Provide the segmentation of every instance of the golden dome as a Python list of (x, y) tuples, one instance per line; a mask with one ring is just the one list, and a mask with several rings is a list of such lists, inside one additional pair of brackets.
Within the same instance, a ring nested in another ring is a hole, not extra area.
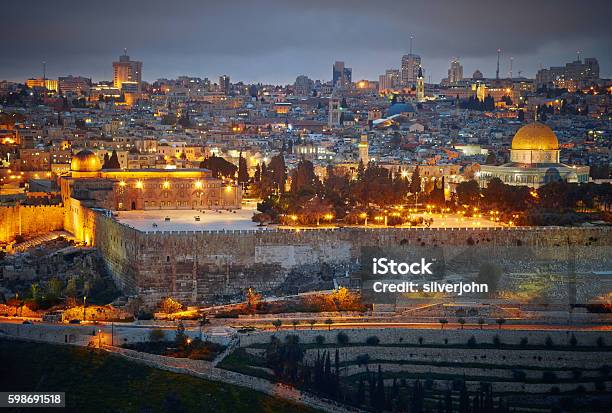
[(526, 125), (520, 128), (515, 135), (512, 141), (512, 150), (558, 150), (559, 146), (557, 138), (551, 128), (544, 124), (538, 122), (534, 122)]
[(93, 152), (86, 149), (79, 152), (72, 157), (71, 164), (71, 171), (78, 172), (96, 172), (101, 170), (102, 168), (100, 161), (97, 155)]

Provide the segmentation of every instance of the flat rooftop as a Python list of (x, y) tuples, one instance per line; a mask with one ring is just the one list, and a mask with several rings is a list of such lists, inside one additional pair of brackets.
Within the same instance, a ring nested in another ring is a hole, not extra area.
[[(143, 232), (196, 231), (242, 230), (251, 231), (279, 228), (275, 225), (261, 227), (251, 219), (256, 210), (256, 203), (245, 204), (240, 210), (229, 211), (225, 210), (217, 211), (207, 210), (203, 211), (197, 210), (149, 210), (121, 211), (117, 213), (116, 219), (120, 222)], [(466, 218), (451, 214), (443, 216), (439, 214), (429, 215), (419, 214), (425, 218), (433, 217), (434, 221), (430, 228), (469, 228), (504, 227), (501, 223), (491, 221), (484, 217), (478, 218)], [(367, 228), (385, 228), (384, 225), (369, 223)], [(312, 227), (309, 229), (328, 229), (334, 227), (329, 225), (323, 225), (319, 227)], [(199, 222), (195, 218), (199, 216)], [(285, 226), (283, 228), (293, 228)], [(421, 224), (420, 228), (425, 227)]]
[[(198, 210), (147, 210), (121, 211), (117, 212), (116, 219), (122, 223), (144, 232), (152, 232), (161, 231), (165, 232), (174, 231), (207, 231), (230, 230), (259, 230), (268, 228), (266, 227), (257, 227), (258, 223), (252, 222), (252, 217), (255, 211), (255, 207), (243, 207), (242, 209), (231, 212), (224, 210), (217, 211), (207, 210), (203, 212)], [(164, 220), (167, 218), (171, 219), (168, 221)], [(197, 216), (200, 220), (196, 221)]]

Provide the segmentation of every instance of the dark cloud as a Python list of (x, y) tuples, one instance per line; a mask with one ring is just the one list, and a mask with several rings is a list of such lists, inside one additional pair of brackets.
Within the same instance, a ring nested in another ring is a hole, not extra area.
[(514, 72), (532, 76), (540, 66), (559, 65), (574, 58), (578, 49), (585, 56), (599, 57), (602, 75), (610, 76), (612, 32), (608, 21), (612, 11), (612, 3), (608, 0), (572, 1), (527, 0), (489, 1), (472, 0), (452, 1), (401, 1), (397, 0), (355, 1), (314, 0), (294, 1), (255, 0), (247, 1), (135, 1), (131, 0), (81, 1), (46, 1), (22, 0), (3, 5), (4, 17), (0, 36), (1, 42), (0, 79), (22, 80), (41, 73), (41, 61), (46, 60), (49, 76), (79, 74), (99, 79), (111, 79), (111, 63), (126, 46), (131, 57), (144, 62), (143, 73), (147, 80), (186, 74), (216, 79), (222, 72), (243, 81), (290, 82), (300, 73), (315, 78), (330, 79), (333, 60), (343, 60), (353, 68), (354, 77), (374, 79), (387, 68), (398, 67), (401, 55), (408, 51), (410, 35), (414, 35), (414, 51), (422, 56), (426, 74), (436, 81), (445, 76), (449, 60), (456, 55), (461, 59), (467, 77), (477, 68), (490, 76), (494, 75), (497, 47), (503, 49), (502, 74), (507, 74), (510, 56), (514, 57)]

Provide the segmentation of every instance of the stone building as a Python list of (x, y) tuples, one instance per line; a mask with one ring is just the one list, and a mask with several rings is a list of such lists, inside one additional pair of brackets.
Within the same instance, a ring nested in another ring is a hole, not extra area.
[(213, 177), (210, 170), (198, 168), (184, 169), (102, 169), (99, 158), (92, 151), (82, 150), (74, 156), (71, 163), (71, 171), (69, 175), (60, 177), (61, 194), (64, 205), (70, 205), (70, 198), (78, 199), (84, 206), (104, 208), (113, 211), (130, 210), (173, 209), (240, 209), (242, 191), (238, 185)]
[(494, 178), (498, 178), (507, 185), (522, 185), (537, 188), (551, 182), (562, 181), (577, 183), (589, 182), (589, 166), (571, 166), (560, 163), (560, 152), (558, 140), (551, 128), (544, 124), (538, 122), (534, 122), (520, 128), (513, 138), (510, 153), (510, 162), (499, 166), (482, 165), (479, 177), (481, 186), (486, 186), (488, 181)]

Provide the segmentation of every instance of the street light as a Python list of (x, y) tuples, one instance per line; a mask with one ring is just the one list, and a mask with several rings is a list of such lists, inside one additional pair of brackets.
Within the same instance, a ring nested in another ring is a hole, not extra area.
[(87, 296), (85, 295), (84, 294), (83, 301), (83, 321), (87, 320), (86, 319), (86, 300)]

